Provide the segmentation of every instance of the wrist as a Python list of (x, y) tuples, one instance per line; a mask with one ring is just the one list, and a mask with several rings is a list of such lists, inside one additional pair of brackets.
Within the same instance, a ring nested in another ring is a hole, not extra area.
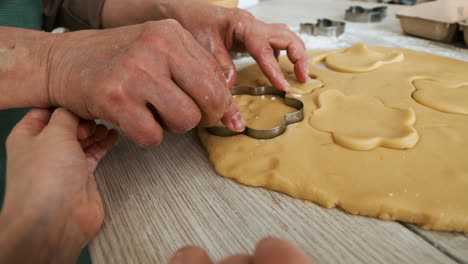
[(166, 19), (174, 19), (178, 21), (182, 24), (186, 21), (187, 14), (193, 12), (200, 7), (204, 8), (208, 7), (213, 8), (225, 9), (227, 8), (218, 7), (201, 0), (136, 0), (131, 2), (124, 0), (106, 0), (103, 7), (101, 21), (103, 28), (108, 28), (138, 24), (139, 24), (149, 21), (154, 21)]
[(0, 109), (18, 107), (50, 107), (47, 87), (48, 79), (48, 59), (51, 51), (50, 46), (51, 41), (54, 37), (51, 33), (8, 27), (1, 27), (0, 34), (0, 94), (3, 94), (0, 98)]

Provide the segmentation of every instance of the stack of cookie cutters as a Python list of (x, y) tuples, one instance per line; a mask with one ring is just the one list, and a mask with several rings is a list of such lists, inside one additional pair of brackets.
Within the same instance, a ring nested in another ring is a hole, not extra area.
[(366, 8), (359, 6), (350, 6), (345, 12), (345, 19), (346, 21), (366, 23), (373, 23), (382, 21), (386, 16), (387, 14), (387, 7), (385, 6), (380, 6), (372, 8)]
[(270, 86), (262, 86), (253, 88), (245, 86), (236, 86), (230, 89), (232, 95), (238, 95), (245, 94), (254, 96), (271, 95), (281, 96), (284, 100), (285, 105), (295, 108), (297, 111), (290, 113), (284, 115), (284, 122), (277, 126), (269, 129), (255, 129), (247, 126), (243, 132), (235, 132), (223, 126), (216, 126), (207, 128), (207, 131), (211, 134), (218, 136), (225, 137), (233, 136), (243, 134), (256, 139), (271, 139), (280, 136), (285, 132), (288, 125), (302, 121), (304, 118), (303, 110), (304, 104), (299, 100), (294, 98), (286, 97), (286, 93), (277, 89), (277, 88)]
[(336, 21), (324, 18), (318, 19), (316, 23), (300, 23), (300, 34), (307, 34), (317, 36), (338, 37), (344, 33), (345, 29), (346, 23), (341, 21)]

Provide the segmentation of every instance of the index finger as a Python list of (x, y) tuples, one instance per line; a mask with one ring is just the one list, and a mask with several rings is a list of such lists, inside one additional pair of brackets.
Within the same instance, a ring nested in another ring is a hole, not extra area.
[(270, 43), (273, 48), (281, 50), (286, 50), (289, 59), (294, 65), (294, 69), (297, 79), (303, 83), (307, 81), (308, 73), (308, 68), (309, 60), (304, 43), (296, 34), (288, 30), (280, 33), (270, 39)]
[(268, 40), (264, 39), (259, 41), (253, 41), (249, 45), (248, 43), (247, 48), (254, 59), (255, 59), (259, 66), (266, 76), (271, 82), (273, 86), (288, 93), (292, 90), (289, 84), (285, 79), (285, 77), (275, 57), (275, 53)]

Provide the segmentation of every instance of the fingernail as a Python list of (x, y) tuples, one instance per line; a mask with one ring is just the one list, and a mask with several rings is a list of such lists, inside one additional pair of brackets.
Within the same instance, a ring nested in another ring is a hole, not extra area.
[(234, 75), (234, 71), (233, 69), (229, 67), (230, 68), (223, 68), (224, 76), (225, 74), (226, 83), (229, 84), (231, 82)]
[(235, 131), (241, 132), (242, 131), (245, 129), (245, 123), (246, 123), (241, 113), (240, 112), (237, 112), (232, 116), (231, 123), (232, 121), (232, 125)]

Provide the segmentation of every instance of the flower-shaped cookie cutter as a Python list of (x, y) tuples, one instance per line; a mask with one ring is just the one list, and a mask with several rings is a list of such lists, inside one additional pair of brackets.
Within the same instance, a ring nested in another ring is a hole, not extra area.
[(359, 6), (350, 6), (345, 12), (345, 20), (353, 22), (360, 22), (365, 23), (380, 22), (386, 17), (387, 13), (387, 7), (385, 6), (380, 6), (372, 8), (366, 8)]
[(300, 33), (318, 36), (334, 37), (338, 37), (344, 33), (345, 29), (346, 23), (341, 21), (336, 21), (324, 18), (322, 19), (318, 19), (316, 23), (300, 23)]
[(277, 126), (269, 129), (255, 129), (247, 126), (243, 132), (235, 132), (223, 126), (217, 126), (206, 128), (209, 133), (217, 136), (226, 137), (243, 134), (256, 139), (271, 139), (279, 136), (284, 133), (288, 125), (302, 121), (304, 118), (303, 109), (304, 105), (300, 100), (290, 97), (286, 97), (286, 93), (271, 86), (250, 87), (244, 86), (236, 86), (230, 89), (231, 95), (239, 95), (243, 94), (255, 96), (270, 95), (274, 95), (282, 97), (284, 100), (285, 105), (295, 108), (297, 111), (290, 113), (284, 115), (284, 122)]

